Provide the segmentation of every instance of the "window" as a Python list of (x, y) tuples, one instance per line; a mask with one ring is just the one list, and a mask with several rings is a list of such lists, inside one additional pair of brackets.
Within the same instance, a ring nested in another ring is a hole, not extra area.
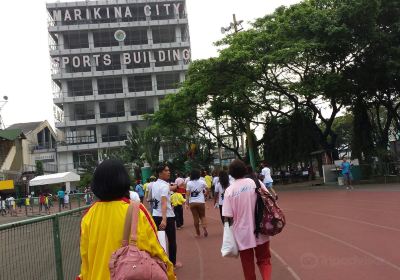
[(88, 33), (87, 31), (71, 31), (63, 34), (64, 44), (64, 49), (72, 49), (89, 48)]
[(100, 111), (100, 118), (105, 118), (120, 117), (125, 116), (124, 102), (123, 100), (119, 100), (117, 101), (113, 101), (101, 102), (99, 103)]
[(97, 79), (98, 87), (98, 91), (99, 95), (106, 94), (112, 94), (121, 93), (123, 92), (122, 79), (121, 77), (113, 77), (109, 78), (101, 78)]
[(84, 120), (95, 119), (94, 112), (94, 103), (78, 103), (76, 104), (72, 104), (71, 107), (71, 113), (70, 120), (75, 121), (80, 120)]
[(83, 128), (73, 128), (72, 127), (70, 131), (67, 131), (66, 140), (67, 144), (72, 145), (80, 144), (84, 144), (97, 143), (96, 134), (96, 128), (94, 127), (85, 127)]
[(181, 41), (184, 42), (189, 42), (189, 31), (187, 26), (183, 26), (182, 24), (181, 29)]
[(105, 142), (109, 142), (122, 141), (126, 140), (126, 125), (124, 124), (115, 124), (111, 125), (101, 126), (102, 134), (102, 141)]
[(77, 80), (72, 80), (67, 82), (68, 90), (68, 95), (69, 97), (80, 96), (84, 96), (93, 95), (92, 84), (92, 80), (90, 79), (75, 79)]
[(169, 43), (176, 42), (175, 27), (176, 26), (158, 26), (152, 28), (153, 39), (153, 43), (157, 44), (158, 43)]
[(93, 33), (94, 47), (105, 47), (118, 46), (119, 44), (119, 42), (114, 38), (114, 34), (116, 30), (94, 30)]
[(98, 151), (85, 151), (83, 152), (73, 152), (73, 156), (74, 168), (77, 169), (81, 167), (85, 167), (87, 165), (92, 165), (97, 162), (98, 157), (97, 152)]
[(164, 74), (158, 74), (157, 77), (157, 88), (158, 90), (175, 89), (179, 87), (180, 79), (180, 74), (178, 73), (168, 73)]
[(154, 99), (152, 98), (135, 98), (137, 99), (133, 99), (129, 100), (130, 104), (130, 108), (131, 116), (147, 114), (151, 114), (154, 113)]
[(128, 84), (129, 92), (135, 92), (148, 91), (152, 91), (152, 82), (151, 75), (139, 75), (137, 76), (128, 76)]
[(148, 44), (148, 42), (147, 29), (127, 29), (129, 30), (124, 30), (126, 33), (126, 38), (124, 42), (125, 45), (137, 45)]

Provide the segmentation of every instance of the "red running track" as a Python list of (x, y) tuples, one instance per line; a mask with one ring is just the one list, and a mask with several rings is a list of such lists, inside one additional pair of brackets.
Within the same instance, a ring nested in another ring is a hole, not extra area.
[[(396, 280), (400, 279), (400, 188), (386, 191), (316, 191), (280, 192), (280, 206), (284, 209), (288, 223), (283, 233), (271, 239), (273, 274), (272, 279), (287, 280), (297, 280), (301, 279), (312, 280)], [(178, 279), (203, 280), (236, 280), (243, 279), (240, 260), (234, 259), (222, 258), (220, 254), (220, 248), (222, 240), (222, 228), (218, 210), (213, 208), (210, 203), (207, 210), (209, 238), (195, 239), (190, 212), (185, 210), (185, 228), (177, 232), (178, 246), (178, 260), (182, 261), (184, 267), (177, 271)]]

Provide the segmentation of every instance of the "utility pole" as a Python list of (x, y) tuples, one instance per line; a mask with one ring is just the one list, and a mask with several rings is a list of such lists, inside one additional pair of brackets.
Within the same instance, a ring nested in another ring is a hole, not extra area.
[[(256, 171), (256, 165), (254, 151), (254, 143), (251, 130), (250, 124), (250, 120), (246, 118), (246, 135), (247, 139), (248, 151), (250, 162), (251, 165), (254, 171)], [(243, 29), (241, 26), (242, 20), (238, 21), (237, 22), (236, 16), (237, 15), (233, 14), (233, 21), (230, 26), (226, 28), (222, 27), (220, 32), (224, 33), (232, 28), (234, 29), (234, 33), (236, 34), (237, 33)]]

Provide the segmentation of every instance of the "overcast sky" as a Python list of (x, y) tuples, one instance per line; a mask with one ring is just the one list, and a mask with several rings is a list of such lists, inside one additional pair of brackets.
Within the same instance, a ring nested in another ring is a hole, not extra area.
[[(9, 100), (7, 104), (2, 103), (1, 116), (6, 127), (15, 123), (48, 120), (54, 126), (50, 65), (48, 49), (47, 20), (47, 12), (44, 3), (53, 1), (35, 0), (20, 0), (18, 1), (3, 1), (0, 22), (2, 41), (0, 45), (0, 100), (3, 100), (3, 96), (8, 96)], [(199, 59), (217, 56), (217, 50), (212, 43), (222, 38), (221, 27), (228, 26), (232, 19), (232, 13), (236, 14), (238, 20), (248, 22), (273, 12), (276, 8), (282, 5), (289, 5), (299, 2), (299, 0), (186, 0), (189, 21), (192, 55), (192, 59)]]

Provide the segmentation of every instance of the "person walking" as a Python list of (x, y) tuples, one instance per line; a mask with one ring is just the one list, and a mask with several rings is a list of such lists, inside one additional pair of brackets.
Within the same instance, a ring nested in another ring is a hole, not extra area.
[(262, 164), (261, 176), (263, 179), (263, 183), (267, 188), (269, 191), (269, 192), (273, 194), (276, 200), (278, 200), (278, 196), (276, 192), (273, 187), (273, 180), (271, 176), (271, 171), (269, 167), (268, 168), (267, 163), (265, 160)]
[(224, 218), (222, 214), (223, 203), (224, 199), (224, 195), (225, 191), (229, 186), (230, 185), (229, 176), (227, 172), (223, 170), (219, 172), (219, 179), (218, 179), (215, 187), (214, 204), (217, 209), (218, 206), (222, 223), (223, 225), (224, 223)]
[(351, 167), (351, 163), (347, 161), (347, 157), (345, 156), (342, 157), (343, 162), (341, 164), (341, 172), (344, 179), (344, 182), (347, 190), (354, 189), (352, 185), (352, 180)]
[(2, 216), (5, 216), (7, 214), (6, 207), (6, 203), (5, 199), (3, 199), (0, 195), (0, 211)]
[(65, 207), (64, 200), (65, 193), (62, 187), (57, 193), (57, 195), (59, 203), (59, 209), (60, 209)]
[(158, 175), (158, 180), (154, 182), (151, 188), (151, 192), (153, 204), (153, 219), (156, 224), (159, 231), (165, 231), (168, 241), (168, 250), (169, 258), (176, 269), (182, 267), (182, 264), (176, 260), (177, 249), (176, 234), (175, 219), (175, 215), (171, 205), (170, 196), (170, 191), (174, 191), (176, 189), (176, 185), (170, 185), (168, 181), (170, 177), (170, 172), (169, 168), (167, 164), (162, 163), (158, 165), (156, 170)]
[(65, 192), (64, 199), (64, 207), (68, 207), (71, 208), (70, 201), (69, 192)]
[(184, 223), (183, 210), (183, 205), (186, 201), (186, 200), (182, 195), (182, 194), (178, 192), (178, 187), (173, 194), (171, 196), (171, 203), (173, 207), (175, 215), (176, 225), (177, 229), (179, 230), (183, 227)]
[(137, 180), (137, 185), (136, 183), (135, 190), (136, 192), (139, 196), (141, 204), (142, 203), (143, 203), (144, 198), (145, 194), (145, 192), (141, 183), (141, 180)]
[[(234, 236), (237, 243), (241, 262), (245, 280), (256, 280), (254, 254), (256, 257), (258, 267), (263, 280), (271, 280), (271, 258), (269, 236), (259, 234), (258, 237), (254, 234), (255, 226), (255, 209), (257, 197), (256, 190), (256, 185), (253, 179), (245, 178), (247, 172), (246, 167), (243, 161), (236, 159), (229, 165), (229, 172), (235, 180), (225, 191), (222, 214), (227, 219), (232, 219), (233, 223), (232, 227)], [(266, 190), (265, 186), (261, 183), (261, 188)]]
[[(98, 200), (91, 206), (83, 217), (81, 223), (80, 253), (81, 257), (81, 267), (78, 279), (85, 280), (110, 279), (109, 263), (112, 253), (121, 247), (126, 216), (130, 204), (129, 197), (129, 193), (130, 181), (129, 176), (124, 166), (121, 162), (114, 160), (104, 160), (96, 169), (93, 176), (91, 187)], [(172, 265), (158, 240), (154, 222), (144, 206), (140, 204), (139, 208), (137, 230), (137, 240), (136, 245), (139, 250), (147, 251), (150, 255), (159, 259), (166, 264), (167, 270), (168, 280), (172, 280), (176, 279)]]
[(209, 199), (213, 198), (212, 185), (212, 176), (209, 175), (207, 171), (204, 171), (204, 180), (206, 184), (207, 188), (207, 194), (208, 192), (207, 199)]
[(203, 229), (204, 238), (208, 236), (207, 226), (206, 219), (205, 214), (206, 216), (205, 198), (208, 192), (206, 184), (204, 180), (200, 179), (200, 170), (194, 168), (191, 173), (190, 180), (186, 186), (186, 195), (187, 199), (186, 203), (186, 207), (190, 208), (193, 218), (196, 236), (194, 237), (198, 238), (201, 236), (200, 229), (200, 222)]

